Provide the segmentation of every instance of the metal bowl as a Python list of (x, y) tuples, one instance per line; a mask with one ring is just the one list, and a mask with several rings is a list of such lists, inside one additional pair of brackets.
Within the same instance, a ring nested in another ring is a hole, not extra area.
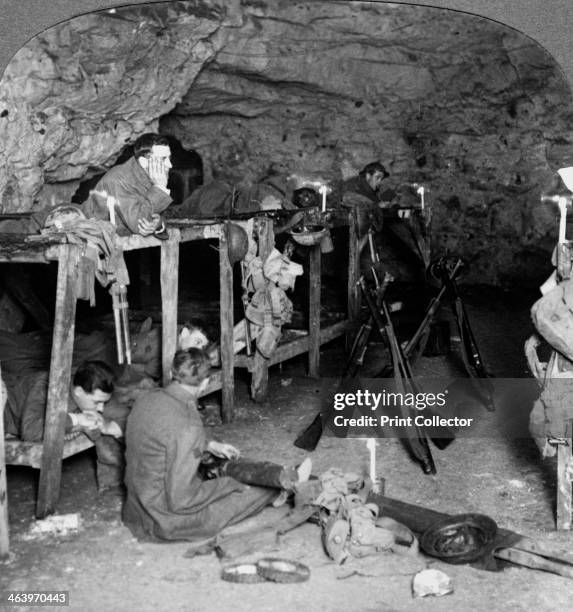
[(291, 229), (290, 234), (295, 242), (304, 246), (312, 246), (318, 244), (327, 233), (327, 228), (320, 225), (306, 225), (301, 228)]
[(452, 564), (474, 562), (489, 554), (493, 548), (497, 532), (497, 525), (495, 521), (486, 515), (474, 513), (469, 513), (452, 516), (439, 521), (429, 527), (422, 535), (420, 539), (420, 546), (425, 553)]

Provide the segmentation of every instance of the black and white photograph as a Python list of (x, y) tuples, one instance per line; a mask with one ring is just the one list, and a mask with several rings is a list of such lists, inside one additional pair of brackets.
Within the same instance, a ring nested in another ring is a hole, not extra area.
[(421, 1), (289, 0), (50, 0), (0, 0), (0, 610), (63, 608), (80, 611), (308, 612), (567, 612), (573, 599), (573, 13), (567, 0), (445, 0)]

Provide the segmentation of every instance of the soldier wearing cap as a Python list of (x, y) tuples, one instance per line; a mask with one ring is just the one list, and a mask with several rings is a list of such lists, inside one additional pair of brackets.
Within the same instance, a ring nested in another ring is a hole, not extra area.
[(360, 196), (373, 204), (378, 204), (382, 199), (380, 191), (383, 182), (389, 175), (384, 166), (379, 162), (373, 162), (366, 165), (357, 176), (351, 178), (344, 182), (343, 187), (343, 201), (352, 199), (351, 193)]

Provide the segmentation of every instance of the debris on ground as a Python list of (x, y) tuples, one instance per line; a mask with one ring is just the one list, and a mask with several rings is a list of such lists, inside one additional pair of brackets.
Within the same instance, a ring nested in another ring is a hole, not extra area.
[(414, 576), (412, 584), (413, 597), (440, 596), (449, 594), (454, 592), (453, 581), (449, 576), (440, 570), (434, 569), (426, 569), (419, 572)]
[(30, 527), (27, 534), (23, 536), (23, 539), (33, 539), (50, 535), (61, 536), (66, 536), (78, 532), (81, 524), (80, 515), (76, 513), (72, 514), (53, 515), (41, 520), (36, 520)]

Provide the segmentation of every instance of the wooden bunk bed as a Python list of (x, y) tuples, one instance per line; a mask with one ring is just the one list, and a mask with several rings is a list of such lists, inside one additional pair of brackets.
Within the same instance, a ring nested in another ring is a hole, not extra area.
[[(221, 369), (213, 371), (204, 395), (220, 389), (222, 393), (222, 422), (231, 422), (234, 412), (234, 367), (246, 367), (256, 378), (255, 393), (260, 400), (266, 392), (267, 371), (270, 366), (307, 352), (309, 376), (318, 376), (320, 348), (322, 344), (350, 331), (354, 327), (359, 306), (356, 285), (358, 265), (354, 218), (344, 210), (332, 220), (332, 226), (347, 226), (349, 231), (348, 312), (345, 319), (322, 329), (320, 323), (320, 303), (321, 285), (319, 245), (309, 247), (309, 330), (291, 342), (280, 344), (270, 360), (257, 360), (256, 356), (235, 355), (233, 349), (233, 267), (229, 260), (226, 239), (225, 222), (194, 224), (188, 220), (183, 223), (169, 223), (169, 239), (165, 241), (135, 235), (118, 239), (123, 251), (153, 247), (160, 247), (160, 277), (162, 308), (162, 383), (167, 383), (177, 341), (179, 256), (180, 243), (196, 240), (218, 240), (220, 282), (220, 337)], [(75, 271), (83, 246), (65, 242), (62, 237), (46, 235), (27, 242), (26, 236), (0, 235), (0, 262), (37, 263), (58, 262), (55, 309), (44, 435), (43, 442), (34, 443), (3, 439), (0, 448), (0, 555), (2, 554), (3, 520), (7, 520), (7, 498), (1, 484), (6, 471), (3, 464), (29, 466), (40, 470), (36, 515), (40, 519), (55, 511), (60, 489), (62, 460), (91, 447), (93, 443), (83, 434), (65, 435), (65, 420), (72, 365), (76, 307), (74, 289)], [(259, 235), (272, 231), (272, 219), (260, 218)]]

